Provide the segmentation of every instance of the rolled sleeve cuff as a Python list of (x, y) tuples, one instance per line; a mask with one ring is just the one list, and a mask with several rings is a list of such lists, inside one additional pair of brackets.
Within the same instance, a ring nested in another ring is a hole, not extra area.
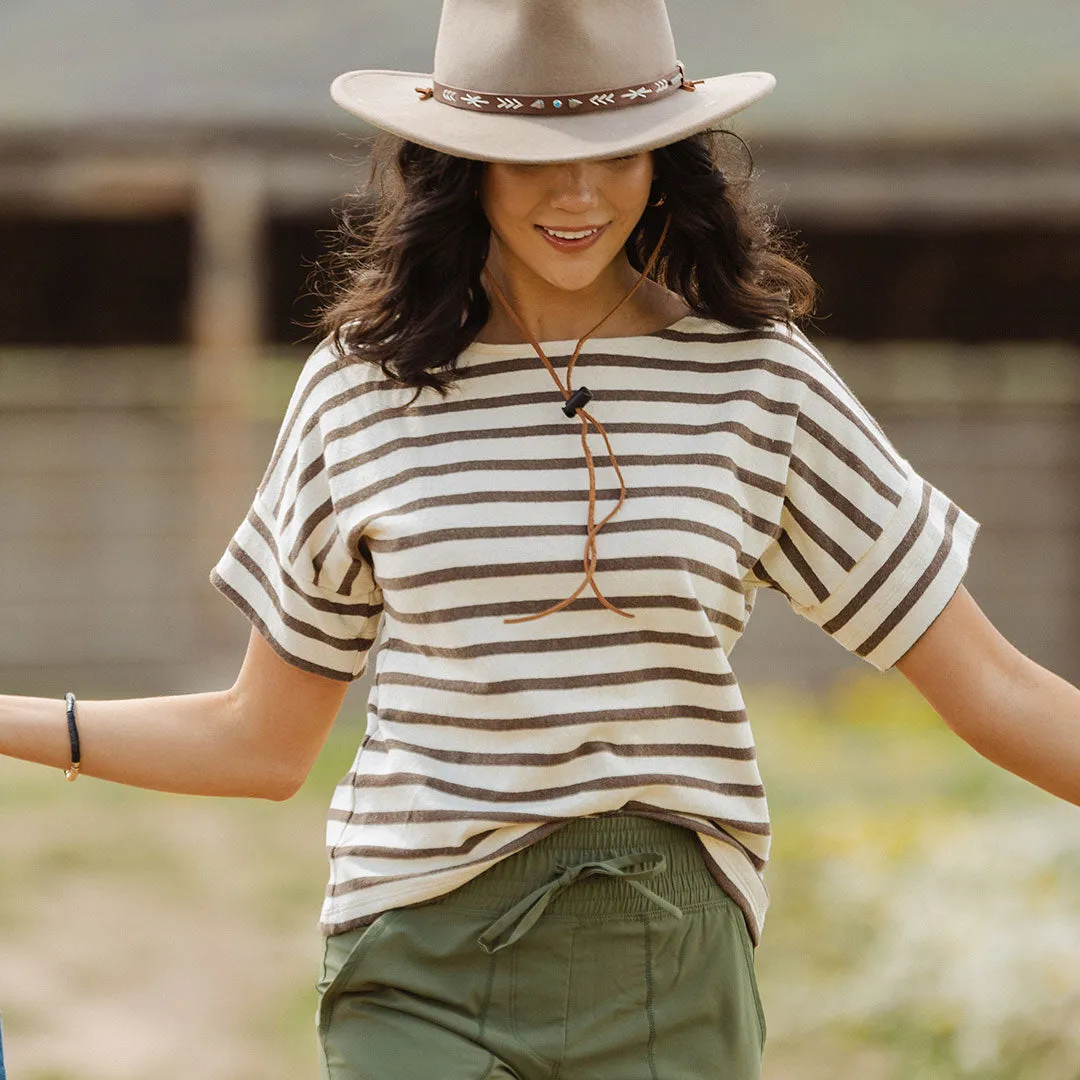
[(966, 572), (980, 523), (935, 487), (912, 470), (901, 501), (880, 535), (835, 591), (821, 603), (800, 612), (849, 650), (883, 672), (892, 667), (917, 641), (954, 595)]

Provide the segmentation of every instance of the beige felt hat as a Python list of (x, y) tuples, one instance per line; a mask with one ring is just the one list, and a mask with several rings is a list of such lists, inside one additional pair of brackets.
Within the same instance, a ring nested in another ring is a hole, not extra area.
[(336, 77), (330, 95), (341, 107), (378, 127), (418, 143), (457, 156), (488, 161), (547, 162), (608, 157), (661, 147), (707, 127), (759, 100), (776, 86), (774, 76), (764, 72), (746, 72), (690, 81), (678, 60), (664, 0), (444, 0), (435, 53), (433, 74), (378, 70), (351, 71)]

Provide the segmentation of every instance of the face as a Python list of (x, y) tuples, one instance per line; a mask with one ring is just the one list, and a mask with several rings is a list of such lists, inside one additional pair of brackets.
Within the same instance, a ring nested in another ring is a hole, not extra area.
[(531, 274), (562, 290), (573, 291), (588, 287), (611, 267), (646, 207), (653, 177), (652, 152), (643, 152), (618, 158), (545, 164), (488, 163), (480, 185), (480, 199), (508, 272), (517, 276)]

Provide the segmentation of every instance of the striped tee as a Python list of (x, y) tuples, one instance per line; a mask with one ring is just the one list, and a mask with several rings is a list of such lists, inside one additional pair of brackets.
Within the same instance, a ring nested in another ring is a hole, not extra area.
[[(740, 904), (756, 943), (766, 912), (770, 824), (751, 728), (730, 659), (761, 587), (780, 591), (792, 608), (880, 672), (890, 668), (934, 621), (962, 580), (979, 523), (913, 469), (830, 365), (799, 331), (782, 325), (746, 332), (691, 315), (654, 334), (587, 341), (574, 369), (575, 383), (593, 391), (589, 410), (605, 427), (628, 488), (624, 506), (597, 535), (596, 583), (605, 597), (634, 619), (611, 612), (587, 589), (565, 609), (533, 621), (507, 625), (503, 619), (540, 612), (573, 593), (583, 579), (589, 488), (578, 419), (562, 413), (563, 397), (530, 345), (473, 344), (462, 352), (449, 397), (396, 384), (375, 365), (338, 356), (324, 340), (302, 368), (269, 463), (251, 506), (210, 577), (286, 661), (344, 682), (360, 676), (382, 625), (364, 738), (331, 800), (327, 831), (330, 876), (320, 924), (331, 935), (368, 923), (383, 910), (434, 899), (579, 816), (630, 812), (695, 830), (715, 880)], [(599, 522), (619, 498), (619, 485), (600, 435), (591, 429)], [(576, 342), (541, 343), (561, 379)]]

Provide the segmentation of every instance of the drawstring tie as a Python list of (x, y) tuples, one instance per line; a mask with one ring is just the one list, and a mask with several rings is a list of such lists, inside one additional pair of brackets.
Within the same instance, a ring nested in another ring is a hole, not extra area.
[[(567, 402), (564, 411), (571, 416), (575, 410), (581, 417), (581, 441), (589, 473), (590, 487), (587, 535), (584, 560), (585, 579), (569, 597), (542, 612), (518, 618), (504, 618), (504, 623), (520, 623), (547, 616), (570, 605), (589, 584), (603, 605), (621, 616), (635, 618), (632, 613), (618, 609), (603, 596), (593, 577), (597, 559), (595, 535), (618, 512), (625, 500), (626, 486), (606, 432), (601, 423), (581, 406), (592, 397), (586, 386), (572, 392), (570, 387), (573, 368), (584, 344), (605, 322), (629, 300), (649, 275), (664, 244), (672, 219), (669, 212), (656, 246), (633, 288), (591, 329), (578, 342), (568, 364), (565, 387), (538, 342), (515, 311), (485, 265), (483, 273), (488, 285), (541, 359)], [(611, 463), (619, 479), (620, 495), (618, 503), (599, 524), (595, 524), (596, 480), (593, 459), (588, 444), (588, 426), (590, 422), (603, 437)]]
[[(666, 871), (666, 859), (662, 854), (655, 852), (629, 854), (602, 861), (594, 861), (568, 866), (560, 862), (555, 864), (562, 874), (523, 898), (495, 922), (477, 939), (481, 949), (490, 954), (514, 944), (536, 923), (554, 896), (582, 877), (598, 874), (621, 878), (637, 891), (663, 908), (676, 918), (681, 919), (684, 912), (641, 883), (641, 879), (654, 877)], [(513, 925), (513, 930), (506, 939), (498, 944), (493, 944), (504, 930)]]

